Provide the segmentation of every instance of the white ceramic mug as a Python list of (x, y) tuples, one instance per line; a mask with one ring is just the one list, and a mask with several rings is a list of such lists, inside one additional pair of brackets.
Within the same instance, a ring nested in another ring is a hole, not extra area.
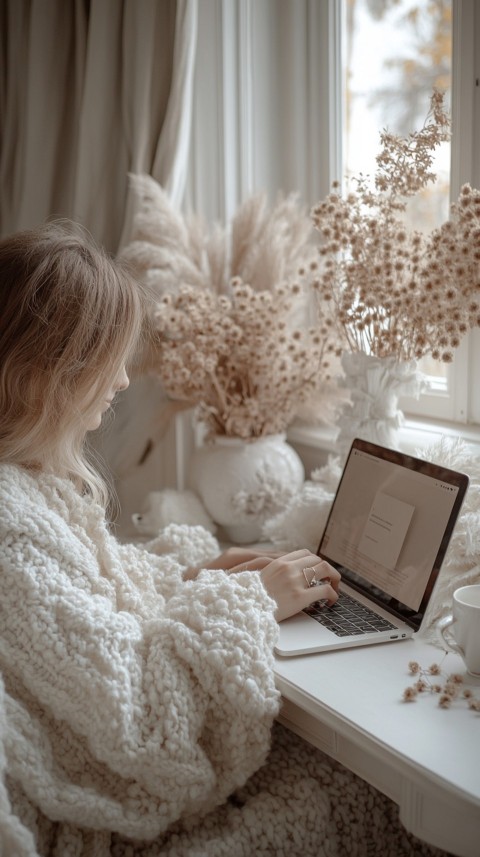
[(443, 644), (450, 650), (461, 655), (465, 663), (468, 673), (475, 676), (480, 676), (480, 583), (461, 587), (453, 593), (453, 605), (452, 614), (443, 618), (439, 623), (438, 628)]

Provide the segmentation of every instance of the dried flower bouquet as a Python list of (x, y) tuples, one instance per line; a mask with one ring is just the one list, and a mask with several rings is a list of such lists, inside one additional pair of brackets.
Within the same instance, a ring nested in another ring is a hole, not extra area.
[(331, 379), (339, 353), (331, 319), (309, 330), (312, 297), (309, 284), (298, 275), (299, 268), (309, 269), (309, 263), (316, 256), (315, 234), (310, 217), (293, 194), (268, 207), (266, 195), (261, 192), (243, 202), (228, 225), (209, 227), (201, 219), (178, 212), (160, 185), (148, 175), (132, 175), (130, 180), (137, 202), (131, 240), (120, 254), (127, 260), (137, 277), (147, 283), (158, 299), (151, 321), (152, 332), (140, 361), (140, 372), (156, 375), (170, 398), (198, 408), (198, 417), (206, 423), (210, 434), (251, 439), (284, 431), (300, 410), (304, 419), (332, 423), (345, 396)]
[(329, 365), (335, 350), (335, 340), (330, 336), (331, 324), (320, 331), (305, 326), (300, 318), (295, 324), (295, 316), (304, 301), (300, 284), (274, 286), (268, 290), (257, 291), (237, 278), (231, 284), (231, 296), (220, 295), (190, 286), (180, 286), (177, 292), (164, 295), (156, 307), (154, 349), (157, 360), (155, 370), (171, 398), (187, 401), (198, 407), (198, 418), (207, 425), (210, 435), (224, 435), (249, 440), (284, 431), (302, 407), (317, 398), (324, 404), (323, 418), (329, 418), (328, 405), (336, 402), (335, 385), (329, 382)]
[(417, 360), (430, 353), (434, 359), (450, 363), (455, 349), (469, 328), (480, 325), (480, 192), (465, 184), (456, 203), (451, 206), (451, 219), (427, 235), (406, 228), (403, 216), (409, 198), (424, 190), (436, 177), (432, 171), (433, 153), (442, 141), (449, 138), (450, 121), (444, 109), (442, 92), (434, 91), (429, 112), (422, 129), (404, 138), (384, 131), (380, 136), (382, 147), (378, 156), (373, 188), (370, 177), (362, 175), (353, 180), (357, 187), (342, 198), (336, 183), (327, 198), (315, 206), (312, 212), (313, 223), (324, 239), (320, 250), (321, 265), (313, 277), (313, 285), (322, 304), (330, 302), (332, 318), (345, 350), (405, 361)]

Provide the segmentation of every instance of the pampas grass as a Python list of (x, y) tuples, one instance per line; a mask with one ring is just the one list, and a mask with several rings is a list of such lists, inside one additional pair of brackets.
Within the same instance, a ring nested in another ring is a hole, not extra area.
[(231, 233), (230, 277), (238, 277), (257, 291), (270, 289), (273, 284), (279, 285), (296, 277), (298, 268), (314, 255), (310, 242), (313, 232), (311, 223), (305, 212), (299, 207), (297, 195), (291, 195), (278, 201), (271, 209), (268, 207), (266, 194), (262, 193), (249, 198), (241, 205), (232, 220)]
[(184, 215), (173, 206), (166, 192), (151, 176), (143, 174), (130, 174), (130, 183), (136, 202), (131, 239), (121, 252), (121, 257), (128, 261), (135, 275), (153, 287), (159, 296), (176, 289), (180, 284), (211, 290), (219, 294), (229, 294), (231, 280), (237, 277), (256, 291), (266, 290), (296, 278), (298, 269), (312, 258), (316, 252), (313, 243), (314, 230), (308, 212), (300, 206), (296, 194), (281, 198), (270, 208), (265, 193), (256, 194), (240, 205), (229, 225), (216, 224), (211, 227), (198, 216)]
[(150, 286), (154, 293), (159, 296), (176, 288), (179, 283), (185, 283), (202, 288), (208, 287), (211, 272), (210, 255), (214, 261), (214, 268), (217, 274), (221, 268), (220, 237), (215, 231), (210, 237), (209, 246), (205, 247), (201, 226), (194, 218), (187, 220), (171, 203), (168, 195), (154, 179), (147, 175), (130, 175), (130, 183), (134, 193), (136, 205), (131, 239), (120, 253), (120, 257), (128, 262), (135, 276)]

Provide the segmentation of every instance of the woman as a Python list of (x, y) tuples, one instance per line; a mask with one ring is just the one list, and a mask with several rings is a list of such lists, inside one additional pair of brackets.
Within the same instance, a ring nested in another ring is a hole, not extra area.
[[(125, 270), (111, 260), (76, 228), (52, 224), (7, 238), (0, 245), (0, 575), (0, 765), (4, 774), (0, 791), (0, 854), (30, 856), (196, 854), (333, 854), (341, 841), (331, 826), (336, 811), (322, 786), (345, 774), (317, 753), (317, 780), (294, 766), (309, 767), (314, 752), (296, 743), (280, 731), (266, 767), (273, 721), (280, 705), (272, 669), (277, 623), (320, 598), (335, 603), (340, 575), (307, 549), (282, 556), (234, 550), (212, 559), (213, 539), (200, 528), (173, 527), (144, 547), (120, 545), (111, 534), (104, 514), (109, 492), (84, 453), (86, 434), (98, 426), (117, 393), (128, 385), (127, 370), (141, 335), (147, 300)], [(398, 825), (392, 843), (404, 836)]]

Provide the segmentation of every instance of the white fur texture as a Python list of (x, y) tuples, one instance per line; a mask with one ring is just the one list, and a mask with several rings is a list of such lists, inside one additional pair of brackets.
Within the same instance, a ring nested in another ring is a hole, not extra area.
[(480, 583), (480, 457), (462, 438), (449, 439), (444, 437), (425, 448), (417, 450), (418, 456), (446, 467), (466, 473), (470, 479), (470, 484), (441, 569), (425, 618), (421, 634), (422, 638), (442, 648), (436, 629), (439, 619), (450, 612), (453, 592), (464, 584)]
[(273, 543), (278, 550), (291, 551), (302, 548), (307, 548), (313, 552), (317, 551), (319, 542), (331, 505), (341, 473), (339, 458), (330, 456), (327, 465), (312, 472), (311, 479), (306, 481), (300, 490), (286, 504), (282, 511), (266, 521), (263, 527), (263, 537)]

